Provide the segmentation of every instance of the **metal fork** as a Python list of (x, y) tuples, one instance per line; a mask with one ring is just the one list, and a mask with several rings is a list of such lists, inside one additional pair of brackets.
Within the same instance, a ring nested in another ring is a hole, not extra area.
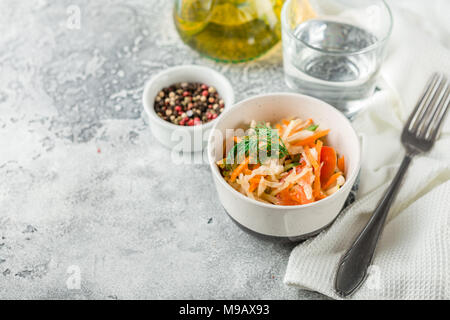
[(367, 275), (367, 270), (372, 261), (378, 240), (382, 231), (390, 208), (395, 199), (406, 171), (413, 157), (418, 154), (429, 151), (433, 146), (450, 103), (450, 90), (448, 80), (444, 75), (435, 73), (431, 77), (425, 90), (407, 121), (402, 132), (401, 141), (406, 151), (405, 155), (398, 171), (392, 182), (378, 204), (369, 221), (340, 261), (335, 280), (335, 290), (339, 295), (344, 297), (350, 295), (356, 291), (364, 281)]

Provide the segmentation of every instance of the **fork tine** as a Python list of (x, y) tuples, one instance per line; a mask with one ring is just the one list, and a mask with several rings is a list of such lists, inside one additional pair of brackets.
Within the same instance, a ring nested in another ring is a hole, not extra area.
[(433, 124), (435, 115), (439, 113), (439, 109), (441, 106), (442, 99), (445, 103), (446, 96), (445, 98), (446, 93), (445, 93), (448, 87), (448, 83), (446, 78), (442, 75), (440, 78), (439, 86), (438, 87), (431, 98), (425, 110), (423, 118), (418, 126), (416, 135), (420, 138), (425, 138), (432, 124)]
[(450, 88), (447, 84), (447, 87), (443, 97), (438, 107), (436, 114), (433, 118), (432, 121), (433, 125), (431, 128), (430, 132), (427, 132), (426, 139), (433, 141), (435, 140), (438, 134), (446, 113), (449, 108), (450, 104)]
[(422, 95), (418, 101), (414, 109), (411, 113), (406, 125), (405, 128), (410, 131), (414, 131), (419, 123), (423, 115), (425, 108), (428, 104), (427, 102), (436, 85), (436, 84), (440, 77), (438, 73), (434, 73), (428, 82)]

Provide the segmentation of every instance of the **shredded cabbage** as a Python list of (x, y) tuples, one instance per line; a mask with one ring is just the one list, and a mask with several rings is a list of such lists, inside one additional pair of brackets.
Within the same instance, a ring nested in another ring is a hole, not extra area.
[[(325, 142), (317, 143), (319, 139), (323, 140), (328, 130), (316, 139), (316, 135), (324, 132), (321, 126), (313, 123), (312, 119), (305, 120), (297, 119), (286, 120), (274, 126), (279, 130), (278, 134), (271, 137), (278, 137), (280, 145), (284, 147), (285, 152), (277, 157), (269, 157), (265, 159), (259, 159), (257, 164), (247, 162), (242, 165), (237, 163), (227, 164), (227, 159), (230, 159), (230, 153), (225, 153), (224, 158), (216, 162), (223, 176), (234, 189), (253, 199), (266, 203), (285, 205), (295, 205), (318, 201), (338, 191), (345, 183), (344, 173), (339, 171), (338, 167), (335, 165), (334, 171), (329, 172), (330, 164), (324, 165), (328, 158), (322, 159), (318, 149)], [(262, 128), (272, 130), (270, 123), (259, 124), (253, 120), (249, 127), (254, 131)], [(245, 136), (233, 137), (232, 147), (241, 141), (245, 141)], [(267, 141), (258, 141), (257, 148), (262, 148), (267, 145)], [(328, 181), (322, 181), (326, 178), (323, 174), (338, 176)], [(320, 164), (315, 169), (311, 162)], [(305, 152), (305, 148), (309, 148), (309, 152)], [(246, 158), (250, 154), (244, 154)]]

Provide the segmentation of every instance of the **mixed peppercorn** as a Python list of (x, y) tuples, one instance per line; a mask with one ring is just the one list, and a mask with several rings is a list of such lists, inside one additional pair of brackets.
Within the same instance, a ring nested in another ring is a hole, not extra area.
[(224, 110), (224, 102), (219, 95), (215, 88), (201, 83), (190, 83), (185, 82), (178, 83), (162, 89), (158, 94), (155, 99), (154, 107), (156, 112), (162, 119), (177, 125), (188, 126), (200, 125), (216, 119)]

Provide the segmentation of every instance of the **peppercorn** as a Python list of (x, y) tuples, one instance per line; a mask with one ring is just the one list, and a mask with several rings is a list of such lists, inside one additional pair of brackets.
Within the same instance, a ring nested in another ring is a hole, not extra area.
[(219, 116), (224, 110), (224, 102), (214, 87), (199, 83), (192, 83), (185, 82), (174, 84), (164, 88), (159, 91), (155, 98), (154, 107), (158, 116), (167, 121), (179, 125), (184, 125), (193, 126), (202, 124), (213, 120)]

